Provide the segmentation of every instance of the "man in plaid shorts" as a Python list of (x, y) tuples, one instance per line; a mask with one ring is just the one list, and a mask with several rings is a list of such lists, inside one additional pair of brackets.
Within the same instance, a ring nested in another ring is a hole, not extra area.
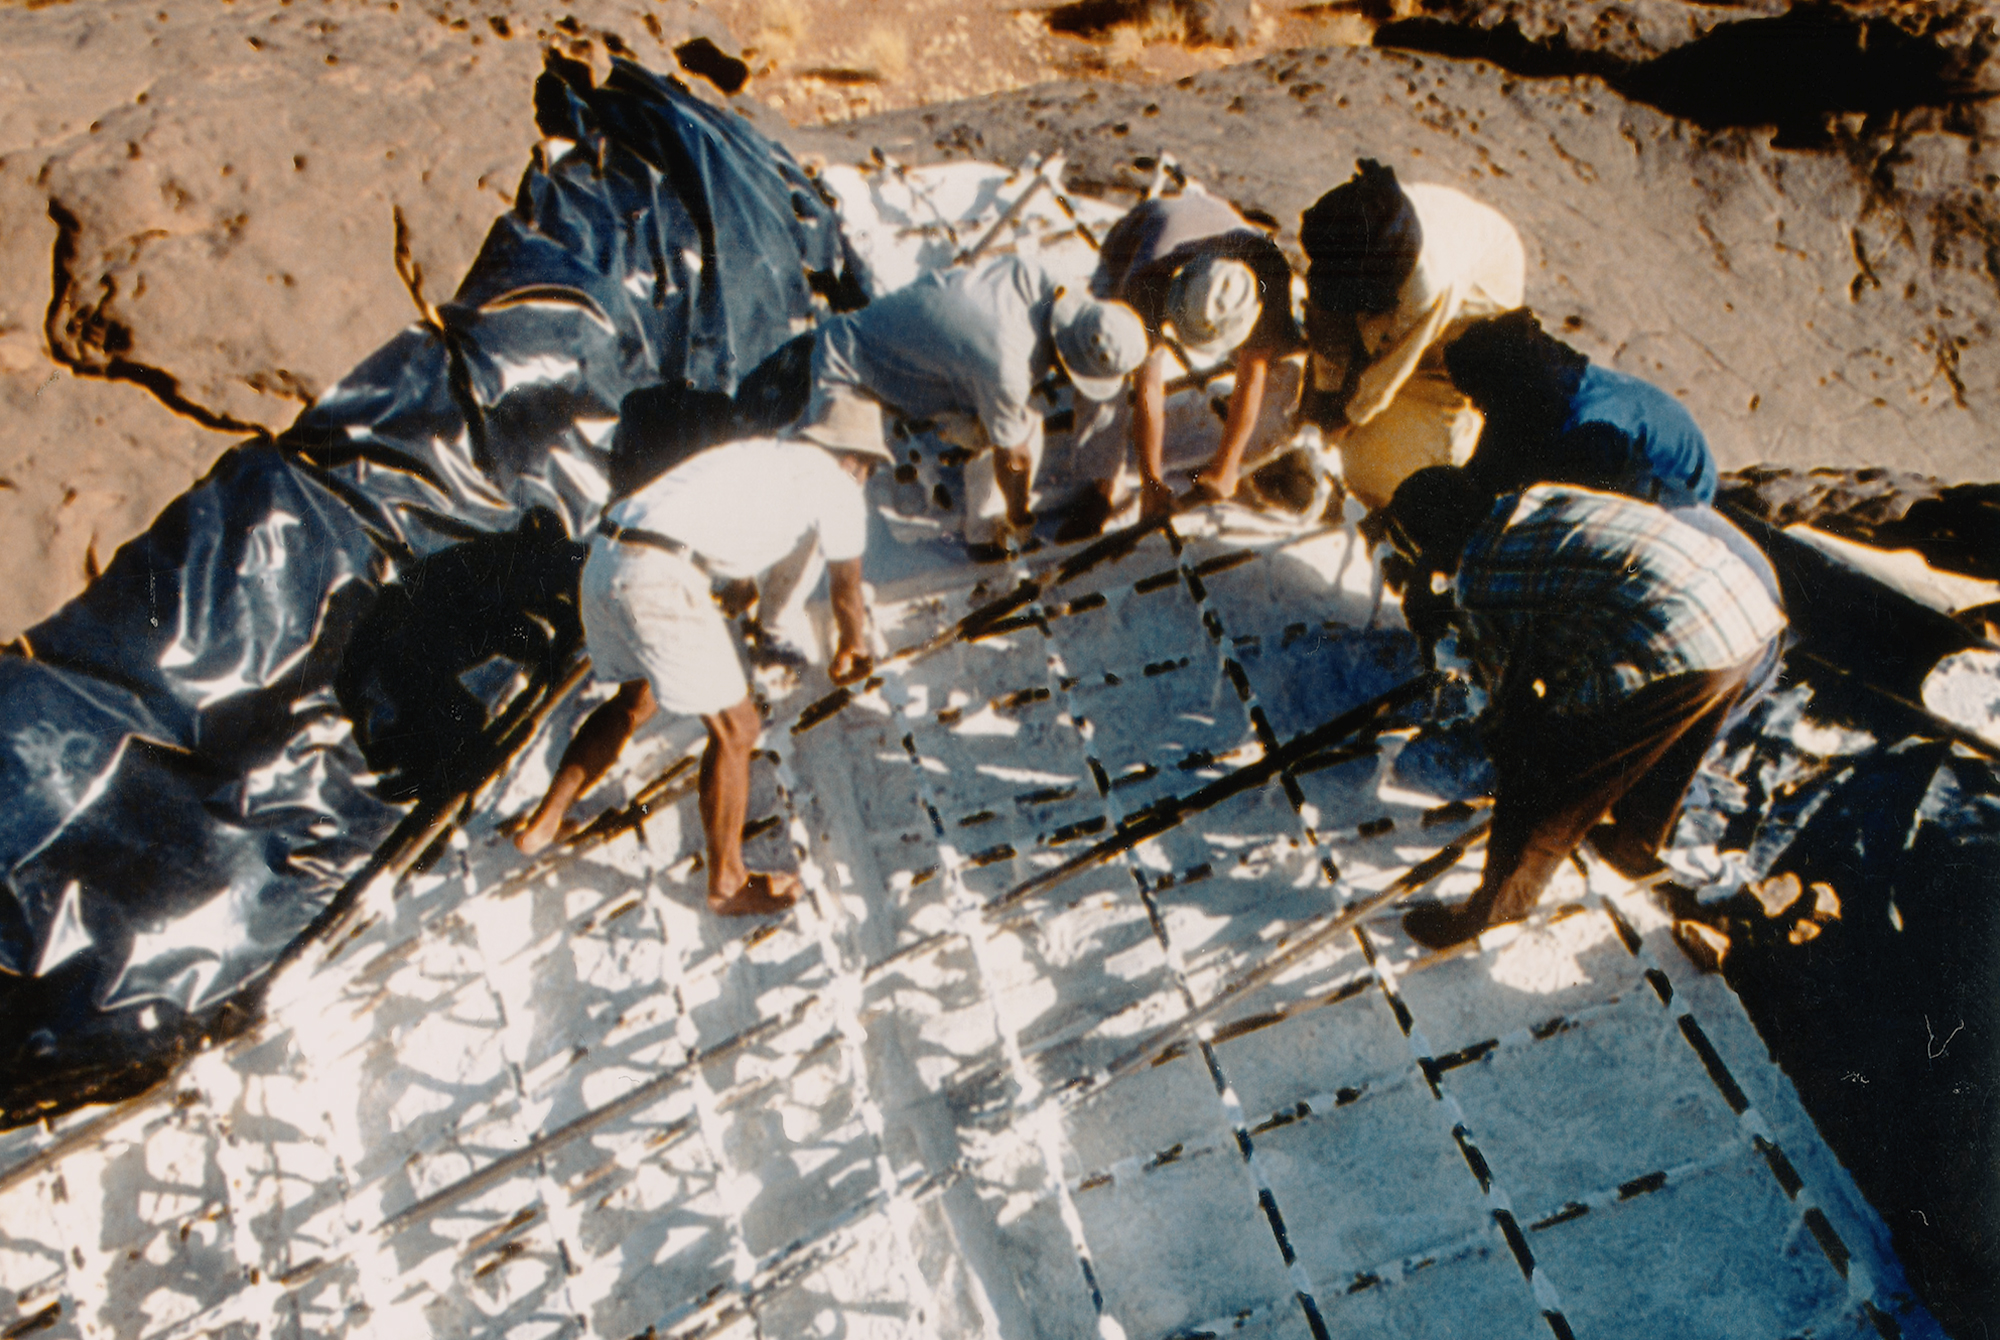
[(1389, 538), (1423, 583), (1431, 572), (1450, 574), (1451, 625), (1490, 704), (1482, 724), (1496, 770), (1495, 809), (1482, 883), (1463, 905), (1418, 907), (1405, 916), (1405, 930), (1421, 944), (1442, 949), (1527, 915), (1557, 869), (1587, 835), (1607, 862), (1634, 879), (1654, 872), (1694, 773), (1738, 703), (1770, 677), (1785, 620), (1766, 578), (1713, 529), (1636, 498), (1565, 485), (1540, 484), (1495, 500), (1454, 466), (1419, 470), (1400, 485), (1384, 517)]

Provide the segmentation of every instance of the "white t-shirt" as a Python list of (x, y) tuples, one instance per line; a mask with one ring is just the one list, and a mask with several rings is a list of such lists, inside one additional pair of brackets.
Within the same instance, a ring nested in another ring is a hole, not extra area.
[(683, 543), (721, 577), (752, 578), (795, 551), (808, 537), (815, 536), (828, 563), (859, 559), (865, 547), (867, 516), (862, 487), (826, 449), (804, 441), (755, 438), (717, 446), (699, 453), (608, 509), (605, 516), (618, 526), (654, 532)]

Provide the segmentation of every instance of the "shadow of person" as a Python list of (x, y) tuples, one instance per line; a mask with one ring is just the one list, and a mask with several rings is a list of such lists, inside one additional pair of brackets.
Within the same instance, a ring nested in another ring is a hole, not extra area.
[(528, 680), (556, 678), (582, 641), (575, 594), (585, 547), (569, 539), (553, 514), (537, 509), (514, 532), (468, 540), (420, 560), (389, 585), (357, 627), (334, 679), (335, 690), (370, 767), (382, 776), (376, 793), (391, 801), (441, 797), (463, 782), (465, 769), (485, 758), (480, 745), (487, 726)]

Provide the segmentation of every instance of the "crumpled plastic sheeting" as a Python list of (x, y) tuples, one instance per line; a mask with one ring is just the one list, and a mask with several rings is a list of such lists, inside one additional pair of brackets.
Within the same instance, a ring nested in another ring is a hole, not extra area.
[(700, 102), (671, 83), (621, 59), (603, 88), (592, 87), (587, 68), (553, 57), (535, 92), (538, 122), (545, 135), (509, 213), (498, 220), (453, 300), (437, 308), (439, 329), (413, 326), (342, 380), (286, 434), (287, 440), (375, 505), (369, 521), (419, 556), (476, 530), (508, 530), (535, 506), (554, 511), (572, 536), (588, 532), (607, 497), (606, 468), (620, 402), (637, 387), (667, 381), (730, 394), (768, 356), (811, 325), (814, 287), (836, 289), (848, 276), (838, 219), (800, 167), (738, 118)]
[(1828, 724), (1812, 715), (1814, 687), (1793, 682), (1770, 692), (1711, 752), (1691, 784), (1677, 828), (1662, 857), (1703, 902), (1718, 902), (1771, 875), (1802, 829), (1855, 772), (1855, 759), (1877, 752), (1873, 735)]
[[(468, 664), (424, 667), (463, 701), (428, 714), (382, 665), (342, 665), (350, 643), (379, 659), (392, 641), (363, 631), (395, 578), (438, 569), (433, 555), (526, 534), (544, 564), (574, 563), (605, 498), (612, 425), (628, 392), (662, 380), (732, 394), (747, 373), (812, 322), (816, 292), (853, 287), (836, 218), (800, 168), (741, 121), (626, 61), (598, 88), (584, 67), (552, 57), (535, 93), (544, 142), (456, 296), (363, 362), (277, 441), (242, 444), (127, 547), (88, 591), (26, 636), (32, 656), (0, 656), (0, 872), (1, 1120), (9, 1124), (144, 1086), (185, 1050), (254, 1016), (254, 986), (313, 923), (401, 817), (391, 804), (443, 779), (387, 784), (357, 742), (350, 714), (382, 735), (425, 729), (426, 716), (470, 718), (472, 730), (577, 644), (573, 613), (474, 609), (464, 617), (496, 626), (437, 638)], [(564, 602), (572, 582), (523, 583), (521, 599)]]
[(1984, 646), (1947, 656), (1934, 667), (1922, 685), (1922, 704), (1936, 715), (1993, 743), (2000, 744), (2000, 652)]
[(1912, 734), (1851, 758), (1805, 786), (1822, 796), (1765, 873), (1791, 876), (1799, 890), (1820, 891), (1776, 915), (1753, 900), (1739, 900), (1729, 918), (1728, 980), (1748, 1007), (1771, 1054), (1793, 1079), (1822, 1134), (1895, 1235), (1898, 1254), (1929, 1287), (1964, 1300), (1961, 1316), (1994, 1316), (2000, 1255), (1991, 1234), (1966, 1229), (1990, 1223), (2000, 1186), (2000, 1123), (1994, 1122), (1994, 1076), (2000, 1060), (1992, 1003), (2000, 996), (2000, 906), (1992, 896), (2000, 860), (2000, 764), (1958, 744)]

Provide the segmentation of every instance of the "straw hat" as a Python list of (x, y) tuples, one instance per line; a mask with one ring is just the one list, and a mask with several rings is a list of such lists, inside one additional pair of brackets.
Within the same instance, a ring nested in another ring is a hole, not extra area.
[(833, 451), (865, 456), (893, 464), (894, 457), (888, 448), (883, 433), (881, 408), (877, 402), (852, 391), (835, 390), (825, 396), (814, 421), (793, 431), (792, 436)]
[(1176, 271), (1169, 289), (1164, 318), (1190, 355), (1203, 362), (1217, 361), (1242, 344), (1256, 324), (1263, 308), (1258, 281), (1249, 266), (1240, 260), (1210, 255), (1194, 259)]

